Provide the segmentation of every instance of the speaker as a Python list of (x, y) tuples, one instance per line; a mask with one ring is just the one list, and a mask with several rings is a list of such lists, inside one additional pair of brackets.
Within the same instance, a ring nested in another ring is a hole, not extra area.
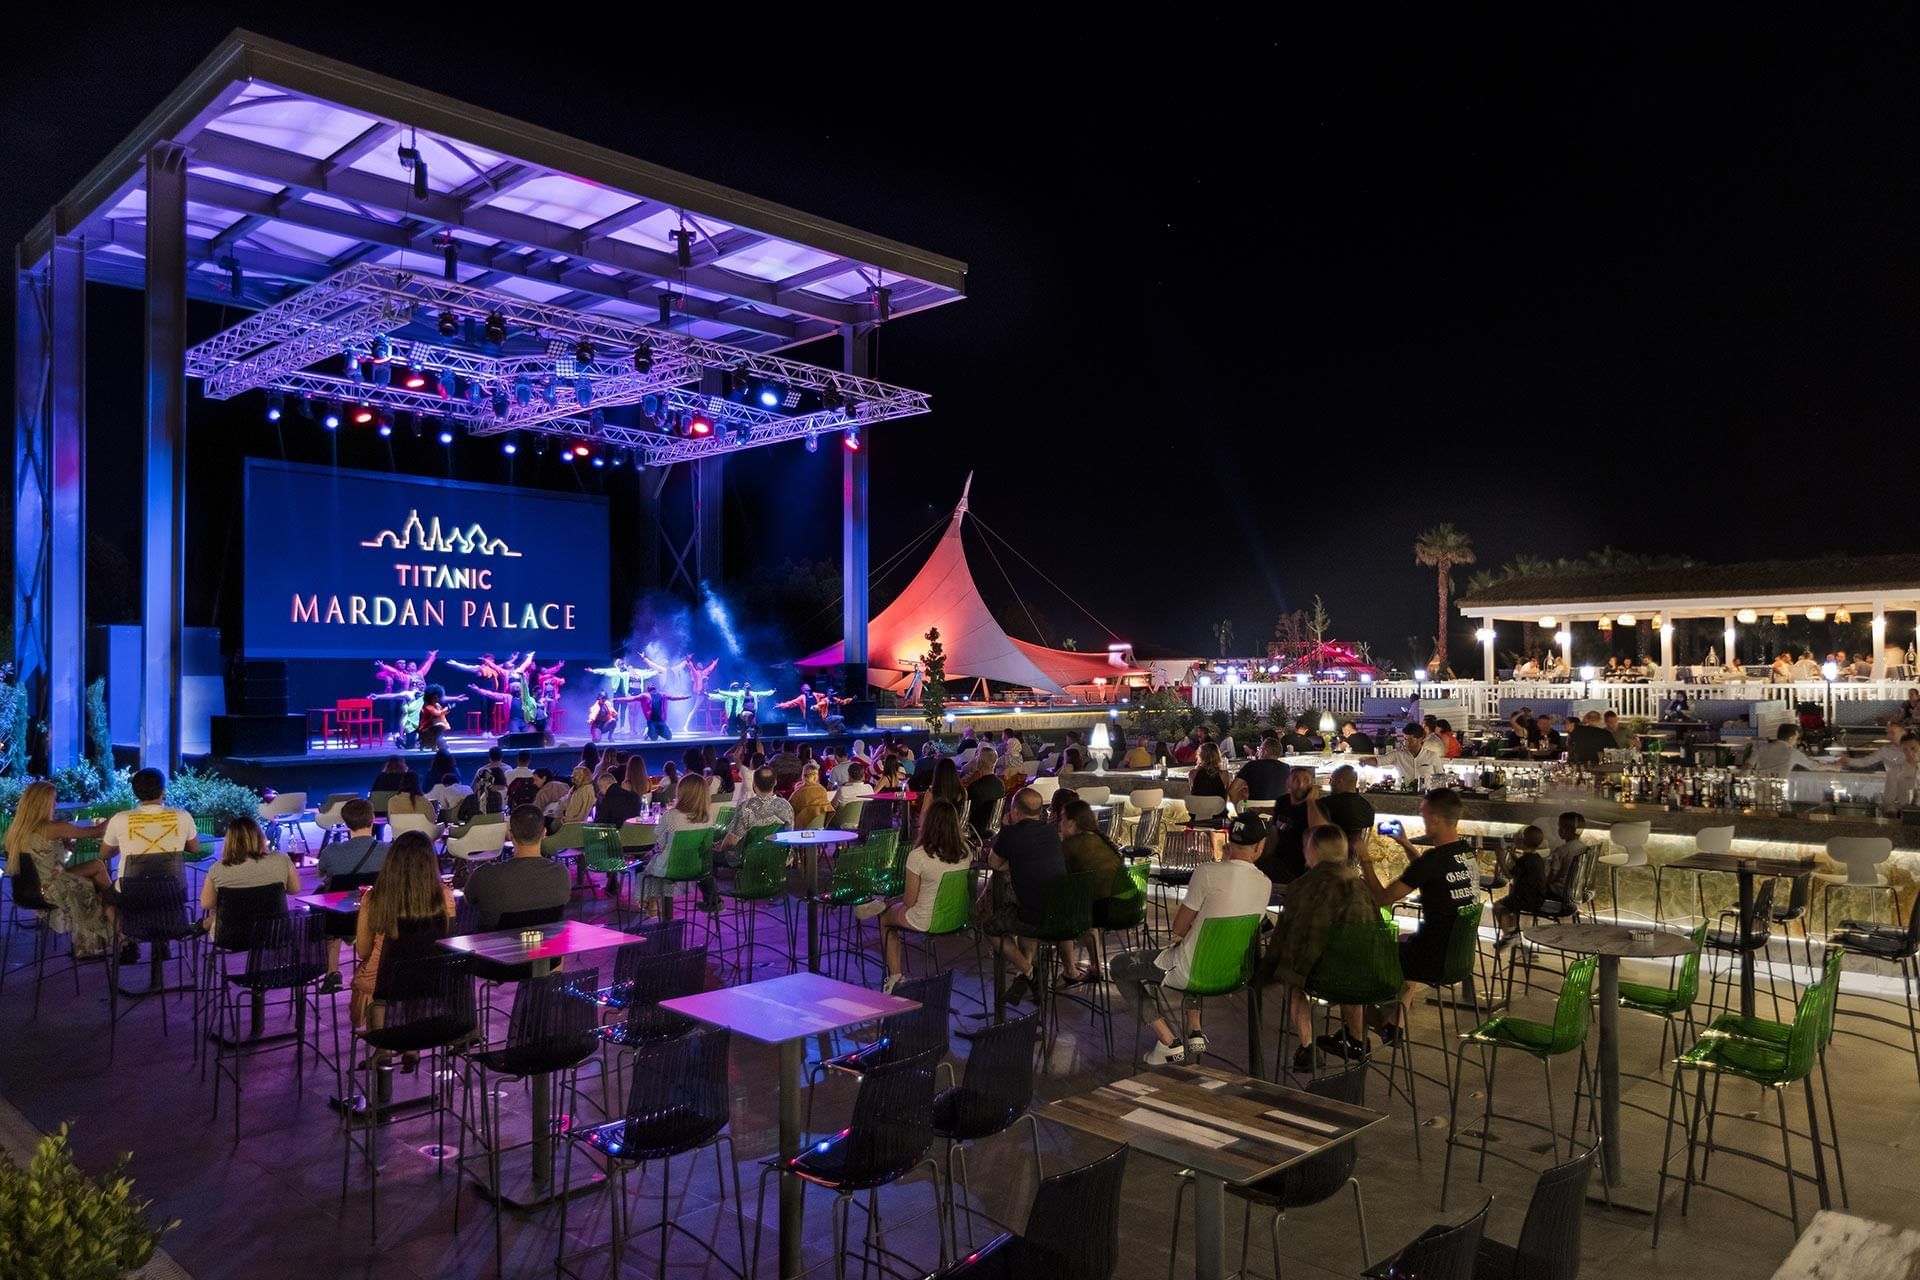
[(540, 749), (547, 746), (545, 735), (537, 731), (522, 732), (501, 734), (497, 740), (497, 744), (503, 751), (529, 749)]
[(210, 719), (210, 745), (212, 754), (219, 756), (287, 756), (304, 754), (307, 748), (305, 717), (293, 715), (213, 715)]
[(876, 702), (871, 699), (856, 699), (844, 704), (840, 713), (847, 731), (872, 731), (876, 728), (877, 714)]
[(762, 720), (758, 726), (758, 734), (763, 739), (783, 739), (789, 737), (789, 726), (785, 718), (775, 720)]

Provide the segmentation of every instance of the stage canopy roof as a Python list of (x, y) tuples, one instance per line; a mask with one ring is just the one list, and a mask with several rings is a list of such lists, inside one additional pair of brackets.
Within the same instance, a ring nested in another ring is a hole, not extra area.
[[(21, 249), (24, 264), (39, 262), (56, 236), (85, 236), (88, 279), (143, 287), (145, 159), (157, 144), (177, 142), (187, 153), (189, 295), (259, 309), (359, 263), (440, 278), (451, 247), (458, 283), (551, 306), (650, 324), (668, 295), (676, 333), (756, 352), (770, 352), (960, 299), (966, 288), (966, 264), (663, 168), (238, 30), (29, 234)], [(425, 166), (423, 195), (399, 152), (408, 147)]]

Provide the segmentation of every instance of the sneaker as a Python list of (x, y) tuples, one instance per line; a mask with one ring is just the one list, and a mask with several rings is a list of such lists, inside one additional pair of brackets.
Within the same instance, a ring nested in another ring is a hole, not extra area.
[(337, 993), (343, 989), (343, 983), (339, 971), (334, 971), (326, 974), (319, 987), (319, 993), (324, 995)]
[(1168, 1045), (1156, 1042), (1143, 1057), (1143, 1063), (1148, 1066), (1173, 1065), (1185, 1064), (1188, 1057), (1187, 1047), (1183, 1044)]
[[(1392, 1047), (1402, 1038), (1402, 1031), (1398, 1024), (1391, 1022), (1383, 1021), (1373, 1028), (1374, 1032), (1385, 1046)], [(1364, 1050), (1364, 1039), (1362, 1043)]]
[(1189, 1060), (1197, 1060), (1208, 1051), (1208, 1037), (1203, 1033), (1189, 1033), (1186, 1039), (1187, 1056)]
[(882, 988), (883, 994), (892, 995), (899, 984), (903, 979), (903, 975), (895, 974), (889, 974), (884, 978)]
[(860, 919), (871, 919), (882, 914), (887, 908), (887, 903), (880, 899), (871, 899), (856, 906), (853, 910), (853, 914)]
[(1329, 1057), (1344, 1059), (1347, 1055), (1348, 1042), (1343, 1032), (1338, 1034), (1324, 1034), (1317, 1037), (1314, 1044)]
[(1002, 995), (1002, 1002), (1006, 1004), (1013, 1004), (1022, 1002), (1031, 998), (1032, 986), (1027, 976), (1016, 976), (1009, 984)]
[(1302, 1045), (1297, 1048), (1293, 1058), (1292, 1070), (1297, 1075), (1307, 1076), (1312, 1074), (1315, 1066), (1313, 1045)]
[(1364, 1062), (1369, 1060), (1371, 1055), (1371, 1048), (1367, 1038), (1364, 1033), (1357, 1039), (1347, 1034), (1343, 1028), (1342, 1035), (1346, 1045), (1345, 1056), (1350, 1061)]

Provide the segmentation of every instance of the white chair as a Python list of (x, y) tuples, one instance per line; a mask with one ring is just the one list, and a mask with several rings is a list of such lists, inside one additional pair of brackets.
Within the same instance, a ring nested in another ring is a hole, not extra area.
[(1837, 890), (1847, 889), (1887, 893), (1895, 914), (1892, 918), (1897, 923), (1897, 898), (1886, 876), (1875, 869), (1890, 858), (1893, 848), (1891, 839), (1884, 837), (1834, 837), (1827, 840), (1825, 852), (1830, 860), (1845, 867), (1845, 873), (1814, 873), (1823, 884), (1822, 898), (1823, 932), (1828, 930), (1831, 896)]
[(507, 835), (507, 823), (503, 815), (482, 815), (473, 820), (462, 835), (449, 836), (445, 844), (445, 853), (466, 863), (470, 866), (497, 858), (503, 850)]
[(1039, 793), (1043, 801), (1050, 803), (1054, 795), (1059, 789), (1061, 784), (1058, 777), (1043, 777), (1034, 779), (1027, 785)]
[(1188, 796), (1185, 801), (1189, 820), (1193, 822), (1208, 821), (1224, 813), (1227, 801), (1223, 797), (1213, 796)]
[(425, 833), (432, 840), (438, 840), (442, 834), (441, 826), (428, 816), (417, 814), (391, 814), (389, 818), (389, 840), (393, 839), (407, 831), (417, 831)]
[(1161, 807), (1164, 801), (1164, 788), (1149, 788), (1132, 791), (1127, 798), (1130, 807), (1143, 812)]
[(1609, 842), (1613, 847), (1597, 859), (1598, 864), (1608, 866), (1610, 874), (1610, 890), (1613, 900), (1615, 923), (1619, 921), (1618, 882), (1617, 874), (1620, 867), (1645, 866), (1648, 860), (1646, 847), (1651, 835), (1651, 821), (1614, 823), (1608, 831)]
[[(1704, 828), (1695, 833), (1696, 852), (1704, 854), (1731, 854), (1735, 830), (1732, 825), (1721, 827)], [(1662, 865), (1655, 867), (1655, 922), (1663, 920), (1662, 909), (1663, 876), (1668, 867)], [(1700, 915), (1704, 918), (1704, 899), (1700, 893), (1701, 873), (1695, 872), (1695, 881)]]
[(338, 836), (344, 838), (346, 829), (341, 810), (347, 802), (366, 798), (356, 793), (332, 793), (319, 808), (316, 817), (316, 825), (321, 833), (323, 848)]
[(1104, 805), (1110, 803), (1111, 789), (1105, 786), (1090, 786), (1077, 789), (1079, 798), (1090, 805)]
[(283, 831), (290, 826), (292, 833), (299, 841), (303, 854), (311, 854), (301, 819), (307, 809), (307, 792), (289, 792), (279, 794), (259, 806), (257, 812), (258, 819), (275, 848), (279, 848)]

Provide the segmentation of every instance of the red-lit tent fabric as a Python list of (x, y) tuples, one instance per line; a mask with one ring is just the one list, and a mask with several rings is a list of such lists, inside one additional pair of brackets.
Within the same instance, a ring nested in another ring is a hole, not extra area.
[[(1061, 650), (1014, 639), (1005, 632), (982, 599), (967, 562), (960, 530), (968, 508), (965, 490), (947, 528), (918, 574), (868, 625), (870, 685), (902, 691), (910, 682), (914, 665), (927, 648), (926, 631), (937, 626), (945, 652), (948, 677), (981, 678), (1063, 694), (1067, 685), (1090, 684), (1098, 677), (1113, 681), (1130, 674), (1145, 674), (1107, 653)], [(798, 661), (800, 667), (831, 667), (843, 663), (844, 645), (837, 643)]]

